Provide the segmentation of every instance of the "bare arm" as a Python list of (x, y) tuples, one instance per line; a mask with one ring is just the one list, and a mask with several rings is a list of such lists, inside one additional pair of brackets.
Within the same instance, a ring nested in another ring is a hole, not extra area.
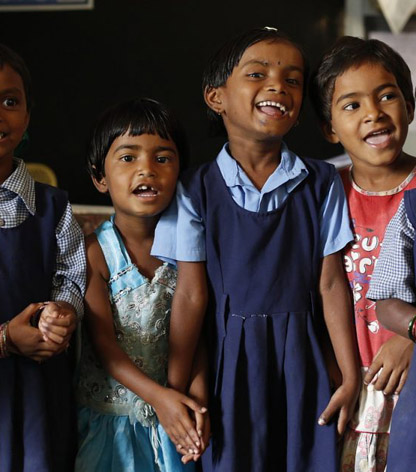
[(323, 258), (319, 287), (325, 321), (342, 376), (342, 384), (335, 392), (320, 419), (320, 424), (325, 424), (339, 409), (338, 432), (342, 434), (354, 410), (358, 394), (360, 373), (359, 372), (358, 354), (355, 335), (352, 321), (353, 317), (350, 294), (346, 280), (340, 253), (338, 252)]
[(398, 299), (391, 298), (393, 299), (378, 300), (376, 306), (376, 311), (377, 317), (382, 325), (387, 329), (396, 333), (408, 339), (408, 326), (410, 321), (416, 314), (416, 308), (411, 304)]
[(116, 339), (111, 308), (108, 295), (107, 282), (109, 275), (103, 254), (94, 234), (93, 235), (87, 239), (87, 286), (85, 300), (86, 313), (85, 317), (89, 334), (97, 354), (107, 372), (118, 381), (154, 407), (160, 421), (168, 434), (176, 445), (197, 452), (199, 447), (199, 439), (188, 413), (188, 407), (199, 412), (202, 408), (188, 397), (174, 390), (162, 386), (152, 380), (139, 369), (122, 349)]
[(169, 385), (182, 392), (186, 391), (188, 386), (194, 357), (201, 330), (207, 303), (207, 286), (205, 268), (205, 262), (178, 262), (178, 278), (177, 285), (172, 304), (172, 309), (170, 326), (169, 355), (168, 377)]

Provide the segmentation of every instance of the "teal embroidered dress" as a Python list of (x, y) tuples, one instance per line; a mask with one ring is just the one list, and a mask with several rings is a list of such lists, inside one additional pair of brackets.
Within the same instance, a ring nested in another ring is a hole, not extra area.
[[(163, 472), (192, 471), (193, 465), (184, 466), (174, 446), (159, 423), (152, 407), (105, 372), (96, 357), (85, 331), (83, 331), (82, 350), (79, 371), (77, 394), (80, 407), (78, 420), (79, 428), (79, 447), (75, 470), (89, 472), (159, 471)], [(110, 301), (114, 319), (114, 327), (119, 344), (137, 366), (152, 379), (163, 385), (167, 379), (168, 333), (171, 303), (176, 284), (176, 271), (174, 267), (166, 263), (159, 267), (151, 281), (141, 274), (131, 260), (112, 219), (104, 223), (95, 231), (109, 269), (110, 277), (108, 284)]]

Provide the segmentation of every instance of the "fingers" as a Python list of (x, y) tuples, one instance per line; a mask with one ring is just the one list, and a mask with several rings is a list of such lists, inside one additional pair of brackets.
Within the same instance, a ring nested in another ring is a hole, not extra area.
[[(375, 389), (380, 391), (384, 391), (392, 375), (394, 375), (394, 374), (391, 368), (384, 366), (383, 369), (377, 379), (374, 383), (374, 387)], [(397, 378), (397, 373), (396, 376)]]
[(403, 371), (400, 377), (399, 382), (397, 386), (394, 391), (395, 394), (399, 394), (402, 390), (404, 386), (407, 379), (408, 374), (408, 370), (407, 369)]
[(338, 409), (333, 396), (325, 409), (321, 414), (318, 420), (318, 424), (322, 426), (327, 424), (336, 412)]
[(338, 420), (337, 425), (337, 430), (339, 435), (342, 436), (344, 433), (349, 420), (348, 412), (346, 408), (341, 408), (340, 411)]
[(371, 365), (368, 369), (365, 375), (363, 380), (364, 384), (369, 385), (372, 381), (373, 383), (375, 379), (380, 370), (383, 366), (384, 365), (375, 359)]

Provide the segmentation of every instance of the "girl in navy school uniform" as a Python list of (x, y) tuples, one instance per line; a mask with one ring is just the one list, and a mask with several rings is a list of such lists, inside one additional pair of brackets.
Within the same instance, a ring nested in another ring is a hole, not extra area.
[[(35, 182), (29, 174), (23, 161), (15, 157), (15, 152), (29, 123), (31, 104), (31, 83), (29, 73), (22, 59), (6, 46), (0, 45), (0, 287), (0, 419), (0, 471), (5, 472), (69, 472), (73, 470), (76, 446), (76, 428), (72, 390), (72, 361), (65, 351), (79, 315), (83, 312), (83, 295), (85, 283), (85, 255), (83, 234), (73, 217), (66, 193), (59, 189)], [(44, 318), (40, 330), (32, 322), (39, 309), (43, 309)]]
[[(349, 295), (339, 251), (352, 239), (342, 184), (333, 167), (323, 162), (300, 158), (288, 149), (282, 139), (297, 122), (302, 103), (307, 67), (302, 50), (285, 35), (273, 28), (249, 30), (228, 43), (210, 60), (203, 79), (204, 97), (212, 117), (225, 126), (228, 140), (215, 161), (203, 165), (195, 172), (184, 175), (178, 187), (177, 202), (157, 227), (153, 254), (178, 260), (178, 282), (173, 301), (170, 334), (169, 383), (180, 391), (186, 389), (207, 306), (206, 328), (202, 331), (207, 339), (210, 378), (209, 407), (212, 429), (212, 443), (202, 459), (204, 471), (338, 471), (336, 431), (342, 434), (355, 406), (359, 374)], [(332, 396), (321, 344), (326, 325), (342, 375), (342, 383)], [(167, 244), (166, 234), (172, 235)]]

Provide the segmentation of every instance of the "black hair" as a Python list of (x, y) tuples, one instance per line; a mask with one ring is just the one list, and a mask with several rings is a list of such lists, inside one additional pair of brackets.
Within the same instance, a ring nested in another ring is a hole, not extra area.
[(30, 112), (33, 104), (32, 99), (32, 86), (30, 74), (28, 69), (25, 63), (21, 57), (14, 51), (8, 47), (3, 44), (0, 44), (0, 68), (3, 68), (5, 64), (10, 67), (21, 77), (23, 84), (25, 94), (26, 104), (27, 111)]
[(403, 58), (393, 49), (384, 42), (374, 39), (364, 39), (348, 36), (344, 36), (337, 40), (331, 49), (325, 53), (311, 79), (310, 96), (316, 112), (322, 123), (329, 123), (331, 119), (331, 105), (335, 86), (335, 82), (338, 77), (351, 68), (358, 67), (365, 63), (381, 64), (385, 69), (395, 76), (398, 85), (406, 101), (415, 109), (415, 101), (410, 70)]
[(178, 120), (167, 107), (155, 100), (148, 98), (136, 98), (118, 104), (105, 111), (94, 128), (87, 153), (87, 169), (89, 174), (99, 180), (105, 175), (105, 160), (110, 147), (116, 138), (127, 133), (132, 136), (138, 136), (144, 134), (158, 135), (163, 139), (169, 139), (174, 142), (178, 150), (181, 170), (188, 161), (188, 147), (185, 132)]
[[(210, 58), (203, 74), (202, 83), (202, 87), (203, 93), (210, 88), (217, 88), (223, 86), (232, 73), (234, 69), (239, 63), (245, 51), (254, 44), (264, 41), (289, 43), (298, 49), (302, 56), (304, 64), (304, 94), (306, 90), (309, 68), (309, 64), (305, 54), (301, 46), (294, 41), (285, 33), (275, 28), (269, 27), (254, 28), (240, 34), (227, 42)], [(211, 121), (213, 131), (224, 132), (225, 130), (221, 117), (208, 107), (208, 117)]]

